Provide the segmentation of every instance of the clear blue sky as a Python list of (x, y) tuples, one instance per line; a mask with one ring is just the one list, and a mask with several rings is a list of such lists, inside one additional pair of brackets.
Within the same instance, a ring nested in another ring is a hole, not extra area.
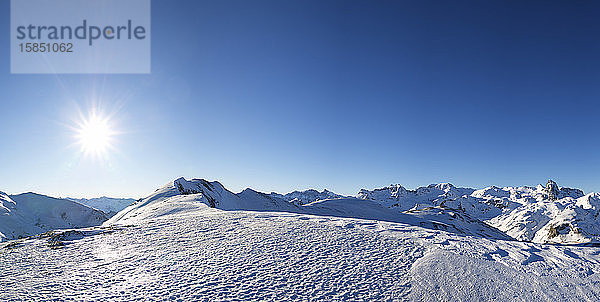
[[(475, 188), (491, 185), (535, 185), (553, 177), (560, 185), (580, 187), (586, 191), (600, 191), (600, 19), (600, 3), (590, 1), (183, 1), (152, 0), (152, 75), (11, 75), (9, 60), (9, 1), (0, 2), (0, 32), (6, 33), (0, 44), (0, 190), (10, 193), (32, 191), (59, 196), (112, 196), (141, 197), (179, 176), (216, 179), (235, 192), (249, 186), (258, 190), (284, 192), (308, 187), (325, 188), (351, 195), (361, 189), (400, 183), (410, 188), (442, 181)], [(69, 126), (78, 120), (78, 111), (87, 112), (93, 104), (112, 116), (112, 127), (121, 132), (106, 159), (96, 161), (82, 156)]]

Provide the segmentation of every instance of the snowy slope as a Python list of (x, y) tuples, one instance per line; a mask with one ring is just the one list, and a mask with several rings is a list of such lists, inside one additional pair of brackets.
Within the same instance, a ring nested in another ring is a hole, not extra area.
[(102, 197), (97, 198), (83, 198), (79, 199), (75, 198), (66, 198), (69, 200), (100, 210), (105, 213), (109, 217), (111, 217), (136, 201), (135, 199), (127, 198), (118, 198)]
[(306, 212), (316, 215), (366, 219), (390, 222), (399, 222), (419, 227), (465, 235), (481, 238), (488, 238), (508, 240), (512, 240), (511, 237), (496, 229), (476, 219), (473, 219), (463, 212), (443, 207), (430, 207), (422, 209), (401, 212), (393, 208), (387, 208), (375, 202), (356, 198), (344, 198), (339, 199), (319, 201), (303, 206)]
[(101, 211), (100, 211), (72, 201), (64, 199), (59, 199), (32, 193), (27, 193), (9, 196), (0, 192), (0, 241), (38, 234), (44, 232), (55, 229), (60, 229), (92, 226), (99, 225), (108, 219)]
[[(200, 190), (204, 193), (179, 194), (173, 183), (161, 189), (142, 207), (131, 209), (119, 220), (126, 224), (89, 229), (56, 232), (34, 239), (25, 239), (0, 244), (0, 300), (75, 301), (329, 301), (597, 301), (600, 294), (600, 247), (549, 245), (466, 236), (407, 223), (309, 214), (237, 210), (226, 211), (210, 207), (206, 195), (220, 193), (227, 198), (236, 199), (220, 191), (215, 183), (192, 181), (182, 183), (184, 190)], [(345, 204), (339, 200), (312, 204), (318, 212), (326, 206), (334, 209)], [(343, 207), (347, 214), (361, 209), (369, 201), (352, 199), (353, 206)], [(389, 209), (380, 205), (373, 212), (390, 213)], [(215, 190), (207, 194), (209, 187)]]
[(357, 198), (375, 201), (384, 206), (403, 210), (412, 209), (420, 209), (428, 207), (437, 206), (458, 210), (472, 218), (483, 221), (518, 240), (527, 241), (572, 244), (591, 242), (598, 242), (600, 219), (599, 194), (584, 194), (581, 190), (561, 187), (551, 180), (545, 186), (539, 185), (535, 187), (509, 187), (501, 188), (493, 186), (479, 190), (467, 188), (457, 188), (450, 184), (440, 184), (408, 190), (398, 184), (380, 189), (372, 190), (362, 190), (358, 193)]
[(345, 196), (334, 193), (326, 189), (320, 192), (316, 190), (312, 189), (301, 191), (295, 191), (285, 194), (281, 194), (273, 192), (269, 194), (270, 196), (286, 200), (297, 205), (302, 205), (321, 200), (331, 199), (344, 198)]

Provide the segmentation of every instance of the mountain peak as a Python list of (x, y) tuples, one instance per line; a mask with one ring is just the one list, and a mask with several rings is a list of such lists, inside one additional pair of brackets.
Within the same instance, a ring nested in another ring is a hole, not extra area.
[(455, 186), (453, 184), (449, 183), (441, 183), (433, 185), (434, 187), (446, 192), (451, 190), (455, 188)]
[(560, 193), (560, 190), (557, 184), (552, 180), (548, 180), (547, 185), (546, 183), (545, 191), (548, 195), (548, 198), (553, 201), (559, 199), (558, 197)]
[(301, 191), (295, 191), (285, 194), (281, 194), (273, 192), (268, 196), (279, 198), (287, 201), (292, 203), (296, 205), (302, 205), (310, 203), (321, 200), (332, 199), (336, 199), (345, 197), (345, 196), (337, 194), (326, 189), (324, 189), (320, 192), (314, 189), (309, 189)]
[(546, 194), (549, 200), (554, 201), (569, 197), (576, 199), (581, 197), (585, 195), (583, 191), (579, 189), (570, 188), (566, 187), (562, 187), (558, 186), (556, 182), (552, 180), (548, 180), (545, 187), (542, 187), (543, 194)]

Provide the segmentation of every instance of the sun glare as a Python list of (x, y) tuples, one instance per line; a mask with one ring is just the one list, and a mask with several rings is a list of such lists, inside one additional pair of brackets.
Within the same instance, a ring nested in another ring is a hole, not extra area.
[(83, 152), (89, 155), (101, 155), (105, 153), (110, 146), (113, 133), (111, 130), (108, 120), (95, 116), (91, 116), (90, 118), (82, 122), (79, 129), (77, 131), (77, 138)]

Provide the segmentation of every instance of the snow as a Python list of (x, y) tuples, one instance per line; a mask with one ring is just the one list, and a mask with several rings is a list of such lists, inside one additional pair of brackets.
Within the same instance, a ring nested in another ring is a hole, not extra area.
[(64, 199), (60, 199), (32, 193), (27, 193), (16, 195), (7, 195), (0, 192), (0, 241), (8, 240), (37, 234), (55, 229), (59, 229), (85, 227), (99, 225), (108, 219), (102, 212), (72, 201)]
[(107, 221), (107, 225), (116, 223), (123, 224), (135, 223), (140, 220), (162, 214), (156, 214), (153, 209), (160, 209), (164, 203), (174, 203), (181, 206), (173, 211), (186, 211), (185, 207), (181, 205), (183, 200), (193, 200), (211, 207), (228, 210), (249, 210), (286, 212), (327, 216), (359, 218), (395, 222), (403, 222), (435, 229), (440, 229), (461, 234), (494, 238), (511, 239), (503, 233), (492, 227), (472, 218), (461, 212), (439, 207), (434, 207), (402, 213), (395, 208), (387, 208), (376, 202), (355, 198), (341, 198), (317, 201), (301, 206), (276, 197), (271, 194), (266, 194), (247, 189), (237, 194), (231, 192), (218, 182), (210, 182), (200, 179), (187, 180), (180, 178), (156, 191), (151, 195), (130, 206)]
[[(0, 289), (0, 301), (40, 300), (115, 301), (247, 301), (251, 300), (370, 301), (597, 301), (600, 294), (600, 245), (588, 239), (597, 226), (596, 220), (600, 196), (555, 186), (488, 188), (478, 190), (439, 184), (411, 190), (398, 186), (371, 191), (363, 190), (358, 196), (321, 200), (298, 205), (276, 196), (247, 189), (237, 194), (228, 190), (218, 182), (179, 178), (129, 206), (100, 226), (81, 229), (58, 230), (27, 238), (0, 243)], [(4, 211), (20, 201), (2, 194)], [(533, 236), (535, 242), (521, 242), (506, 235), (511, 232), (524, 238)], [(566, 242), (572, 245), (549, 244), (544, 242)]]
[(477, 190), (469, 188), (457, 188), (450, 184), (436, 184), (411, 190), (406, 189), (400, 185), (393, 185), (384, 188), (372, 190), (361, 190), (356, 197), (363, 199), (375, 201), (384, 206), (405, 211), (409, 209), (419, 209), (438, 206), (459, 210), (471, 218), (482, 221), (495, 228), (518, 240), (544, 243), (577, 244), (582, 243), (599, 242), (600, 228), (600, 206), (600, 199), (598, 194), (590, 194), (586, 195), (579, 189), (559, 187), (555, 182), (550, 180), (546, 185), (499, 188), (495, 186)]
[(295, 191), (285, 194), (281, 194), (273, 192), (268, 195), (273, 197), (282, 199), (297, 205), (304, 205), (315, 201), (331, 199), (343, 198), (347, 196), (345, 196), (334, 193), (326, 189), (320, 192), (316, 190), (312, 189), (300, 191)]
[(203, 203), (213, 208), (217, 207), (226, 210), (273, 210), (292, 211), (299, 207), (284, 200), (272, 197), (266, 194), (247, 189), (239, 194), (235, 194), (225, 188), (218, 182), (211, 182), (201, 179), (193, 179), (189, 181), (183, 178), (180, 178), (162, 187), (146, 198), (139, 201), (129, 206), (108, 220), (108, 224), (120, 221), (135, 221), (154, 214), (149, 210), (163, 203), (177, 202), (188, 196), (200, 203)]
[(408, 210), (418, 205), (434, 206), (442, 204), (445, 200), (471, 194), (475, 190), (466, 188), (457, 188), (448, 183), (442, 183), (440, 184), (433, 184), (426, 187), (420, 187), (415, 190), (408, 190), (399, 184), (371, 191), (363, 189), (357, 194), (357, 198), (377, 201), (387, 207), (394, 207), (400, 210)]
[(25, 298), (32, 300), (125, 301), (219, 301), (286, 300), (342, 301), (357, 300), (384, 301), (405, 300), (442, 301), (503, 300), (530, 301), (569, 301), (596, 300), (600, 292), (600, 247), (569, 247), (474, 237), (419, 226), (408, 223), (296, 213), (212, 209), (200, 193), (165, 197), (166, 187), (162, 196), (141, 208), (136, 208), (137, 216), (130, 215), (101, 227), (72, 231), (60, 231), (52, 234), (0, 244), (0, 287), (10, 290), (0, 291), (0, 301), (13, 301)]

